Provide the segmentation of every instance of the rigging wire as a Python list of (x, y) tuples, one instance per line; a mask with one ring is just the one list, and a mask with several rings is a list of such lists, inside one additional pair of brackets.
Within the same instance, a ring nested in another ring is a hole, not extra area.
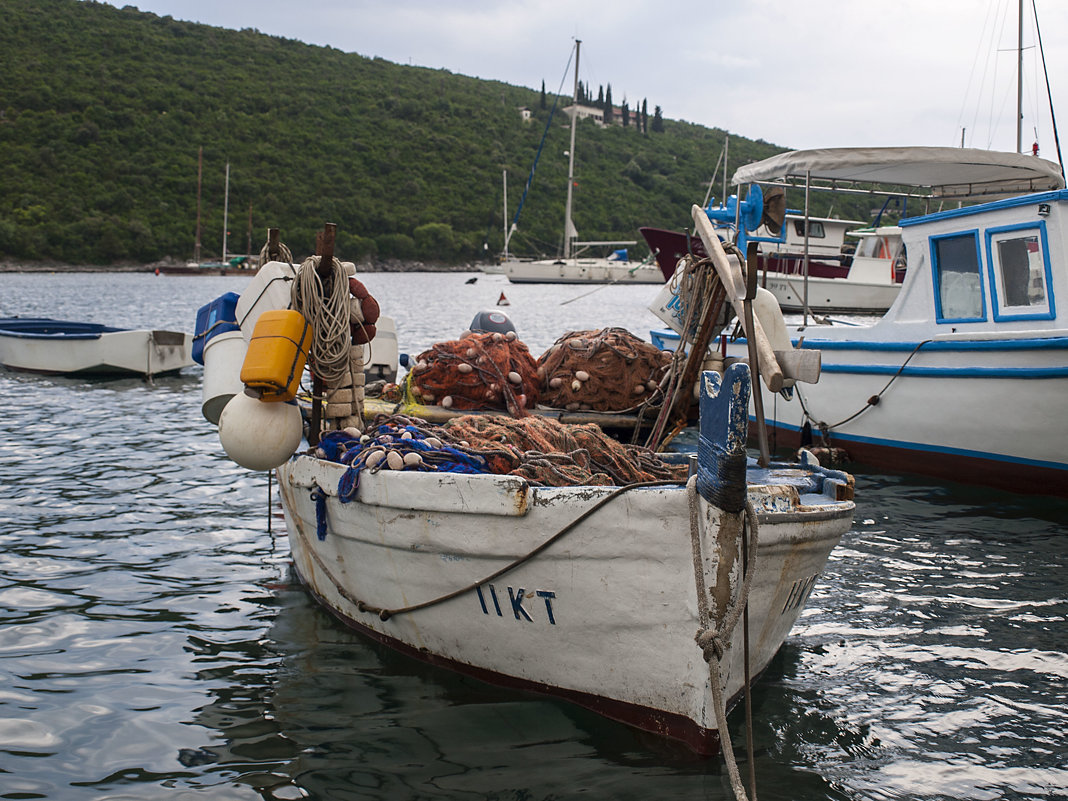
[(1032, 0), (1032, 6), (1034, 14), (1034, 20), (1039, 52), (1041, 56), (1043, 70), (1049, 102), (1053, 134), (1057, 155), (1057, 160), (1061, 167), (1062, 180), (1065, 178), (1065, 172), (1059, 139), (1059, 135), (1055, 119), (1054, 111), (1048, 73), (1045, 60), (1044, 49), (1042, 44), (1041, 33), (1038, 21), (1037, 9), (1035, 6), (1035, 0)]
[(554, 115), (570, 68), (570, 64), (575, 52), (573, 47), (557, 92), (554, 97), (554, 102), (539, 145), (519, 203), (512, 221), (512, 229), (516, 228), (526, 198), (532, 183), (537, 165), (549, 132)]

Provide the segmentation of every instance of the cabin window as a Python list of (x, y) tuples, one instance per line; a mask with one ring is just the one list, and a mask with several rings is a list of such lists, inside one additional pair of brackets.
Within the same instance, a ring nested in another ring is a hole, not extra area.
[(1050, 269), (1048, 249), (1046, 242), (1044, 223), (993, 229), (987, 231), (989, 267), (995, 319), (1050, 319), (1053, 315), (1050, 294)]
[(977, 232), (972, 232), (932, 238), (932, 251), (937, 307), (937, 318), (939, 322), (979, 321), (985, 319), (983, 308), (983, 284), (980, 269), (980, 255)]
[[(823, 223), (818, 221), (809, 221), (808, 229), (810, 238), (825, 238), (826, 234), (824, 228)], [(794, 227), (796, 236), (800, 238), (804, 238), (805, 232), (804, 220), (794, 220)]]

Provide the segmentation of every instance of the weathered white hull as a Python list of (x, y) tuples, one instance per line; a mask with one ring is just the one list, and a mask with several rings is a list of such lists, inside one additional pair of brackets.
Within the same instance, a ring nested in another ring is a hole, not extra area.
[(49, 337), (10, 336), (0, 333), (0, 363), (9, 370), (51, 374), (118, 375), (154, 375), (176, 371), (192, 364), (192, 337), (188, 334), (172, 331), (128, 330), (100, 334), (97, 338), (72, 338), (60, 335)]
[[(507, 476), (396, 472), (364, 473), (356, 501), (341, 504), (335, 490), (346, 467), (301, 455), (277, 470), (296, 571), (320, 601), (340, 619), (405, 652), (493, 681), (559, 695), (610, 717), (684, 741), (699, 752), (713, 752), (718, 742), (709, 668), (694, 637), (704, 628), (698, 605), (698, 581), (708, 588), (712, 599), (738, 591), (740, 569), (737, 534), (740, 516), (726, 514), (683, 485), (637, 488), (617, 496), (541, 551), (546, 542), (613, 491), (605, 487), (532, 488), (522, 479)], [(815, 482), (829, 494), (802, 494), (790, 487), (761, 485), (758, 477), (748, 490), (759, 519), (759, 544), (749, 602), (751, 675), (765, 669), (797, 618), (831, 550), (852, 522), (852, 500), (835, 501), (836, 481), (820, 478)], [(741, 624), (735, 627), (721, 668), (726, 697), (737, 698), (745, 682)], [(696, 574), (690, 515), (691, 498), (696, 502), (702, 570)], [(382, 616), (374, 609), (398, 609), (444, 597), (461, 590), (451, 599), (409, 612)], [(790, 472), (799, 487), (811, 481), (796, 470)], [(764, 471), (771, 484), (786, 474)]]
[[(893, 469), (933, 474), (1021, 491), (1060, 494), (1068, 493), (1068, 416), (1064, 414), (1068, 388), (1068, 334), (1038, 337), (1026, 336), (966, 339), (959, 336), (937, 336), (926, 344), (872, 340), (862, 328), (837, 330), (837, 339), (809, 328), (804, 347), (821, 350), (822, 370), (818, 384), (795, 386), (796, 399), (763, 403), (768, 423), (779, 430), (781, 444), (797, 444), (807, 409), (817, 440), (820, 422), (830, 426), (830, 444), (846, 450), (852, 459)], [(730, 345), (728, 355), (745, 356), (745, 343)], [(878, 395), (878, 403), (869, 406), (868, 399)]]
[[(845, 313), (883, 313), (892, 305), (900, 290), (900, 283), (875, 283), (852, 280), (848, 278), (822, 278), (809, 276), (807, 291), (809, 311)], [(776, 297), (782, 310), (786, 312), (802, 312), (805, 308), (805, 280), (803, 276), (768, 273), (762, 284)]]
[(654, 263), (635, 263), (604, 258), (575, 258), (565, 260), (507, 261), (502, 266), (502, 271), (511, 283), (543, 283), (584, 284), (588, 283), (651, 284), (664, 284), (664, 278), (660, 268)]

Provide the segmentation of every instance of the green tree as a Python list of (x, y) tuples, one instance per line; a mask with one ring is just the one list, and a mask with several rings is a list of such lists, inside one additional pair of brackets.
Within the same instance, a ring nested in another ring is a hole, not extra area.
[(417, 255), (423, 258), (448, 261), (453, 259), (457, 252), (457, 238), (451, 226), (444, 223), (428, 223), (415, 228), (413, 233), (416, 251)]
[(652, 128), (653, 132), (663, 133), (665, 129), (662, 114), (661, 107), (657, 105), (654, 108), (654, 114)]

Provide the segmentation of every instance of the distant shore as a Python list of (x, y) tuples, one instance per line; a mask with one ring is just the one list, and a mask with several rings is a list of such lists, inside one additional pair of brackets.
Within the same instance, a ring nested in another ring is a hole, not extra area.
[[(70, 272), (154, 272), (183, 267), (184, 263), (167, 260), (148, 264), (122, 263), (107, 265), (74, 265), (45, 262), (18, 262), (0, 261), (0, 273), (47, 273)], [(388, 260), (370, 262), (368, 261), (357, 263), (357, 271), (362, 273), (383, 272), (479, 272), (483, 267), (479, 264), (448, 264), (433, 262)], [(212, 274), (211, 268), (204, 268), (204, 275)], [(249, 274), (254, 274), (255, 268), (248, 268)]]

